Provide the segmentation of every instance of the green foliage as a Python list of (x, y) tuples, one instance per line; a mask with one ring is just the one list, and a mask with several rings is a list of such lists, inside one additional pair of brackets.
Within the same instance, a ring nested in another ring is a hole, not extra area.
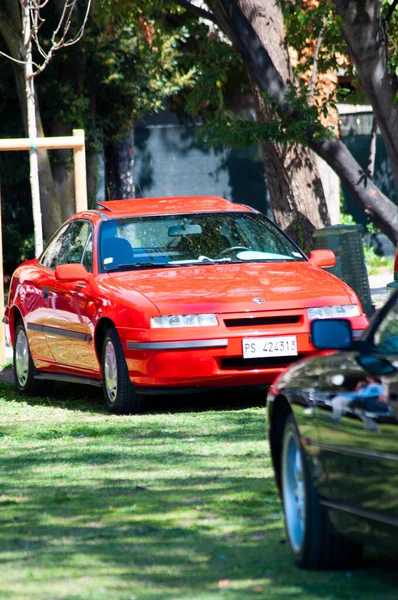
[[(44, 120), (51, 125), (54, 120), (59, 120), (71, 127), (77, 127), (86, 129), (89, 151), (98, 152), (108, 140), (114, 140), (126, 133), (145, 113), (155, 112), (161, 109), (165, 100), (181, 90), (193, 84), (195, 72), (193, 68), (185, 70), (181, 67), (181, 46), (189, 35), (185, 26), (175, 28), (167, 27), (158, 28), (155, 20), (139, 20), (101, 27), (91, 18), (81, 41), (76, 45), (57, 55), (42, 76), (39, 89), (42, 98)], [(54, 81), (58, 81), (58, 94), (52, 94)], [(51, 103), (45, 100), (51, 97)]]
[[(244, 147), (267, 141), (271, 141), (283, 145), (301, 144), (308, 145), (309, 134), (314, 141), (330, 137), (333, 133), (320, 122), (317, 109), (313, 106), (308, 106), (305, 95), (302, 83), (298, 85), (288, 85), (286, 96), (292, 110), (289, 115), (276, 105), (269, 96), (263, 94), (264, 103), (269, 114), (273, 114), (267, 123), (261, 123), (253, 117), (239, 116), (227, 110), (204, 114), (204, 122), (205, 126), (199, 134), (201, 138), (214, 145), (237, 146)], [(300, 114), (300, 118), (295, 117), (295, 114)], [(191, 93), (195, 94), (195, 90)]]
[(355, 225), (357, 224), (354, 219), (352, 215), (348, 213), (343, 213), (342, 211), (340, 214), (340, 223), (344, 225)]
[(373, 247), (368, 245), (365, 242), (363, 246), (364, 250), (365, 261), (367, 268), (369, 274), (376, 274), (382, 269), (389, 269), (393, 274), (393, 268), (394, 258), (390, 257), (383, 256), (376, 254)]
[[(388, 43), (389, 61), (390, 68), (395, 77), (398, 77), (398, 12), (396, 7), (393, 13), (392, 13), (388, 22), (385, 22), (385, 29)], [(383, 0), (383, 17), (386, 18), (390, 8), (394, 1), (395, 0)], [(398, 101), (398, 95), (395, 100)]]
[[(336, 97), (337, 101), (360, 102), (364, 100), (361, 84), (356, 72), (353, 62), (349, 57), (349, 52), (343, 36), (343, 23), (340, 16), (336, 14), (334, 3), (329, 1), (320, 3), (317, 7), (303, 9), (300, 2), (286, 2), (282, 0), (278, 0), (284, 15), (288, 44), (298, 52), (301, 61), (296, 70), (299, 74), (313, 70), (314, 55), (308, 48), (311, 41), (315, 44), (322, 34), (321, 44), (316, 66), (318, 73), (326, 73), (330, 71), (339, 72), (343, 68), (345, 76), (352, 81), (352, 85), (346, 88), (340, 87), (336, 88)], [(386, 35), (388, 43), (390, 70), (398, 76), (398, 12), (395, 8), (389, 21), (384, 21), (382, 35)], [(382, 0), (382, 13), (384, 20), (394, 0)]]

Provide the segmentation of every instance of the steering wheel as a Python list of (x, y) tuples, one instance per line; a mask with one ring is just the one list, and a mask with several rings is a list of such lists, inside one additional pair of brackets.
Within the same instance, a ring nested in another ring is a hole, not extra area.
[(219, 257), (223, 256), (228, 253), (230, 253), (234, 251), (243, 250), (251, 251), (251, 249), (247, 247), (243, 246), (240, 246), (236, 245), (238, 246), (233, 246), (225, 249), (218, 253), (217, 257)]

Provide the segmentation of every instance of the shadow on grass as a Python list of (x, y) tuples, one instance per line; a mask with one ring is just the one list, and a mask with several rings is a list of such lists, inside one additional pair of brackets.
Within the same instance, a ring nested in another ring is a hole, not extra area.
[[(213, 410), (221, 410), (246, 408), (250, 406), (265, 406), (267, 389), (265, 385), (263, 389), (253, 388), (237, 388), (214, 390), (189, 394), (179, 394), (145, 395), (145, 413), (194, 412)], [(75, 411), (98, 413), (109, 413), (104, 403), (102, 390), (93, 386), (68, 383), (53, 383), (49, 388), (49, 393), (40, 397), (20, 395), (11, 383), (0, 382), (0, 392), (6, 399), (34, 406), (44, 406), (55, 407)]]
[[(0, 441), (2, 445), (0, 485), (0, 568), (8, 575), (1, 585), (1, 599), (26, 598), (84, 600), (120, 599), (155, 600), (197, 600), (262, 598), (268, 600), (328, 600), (332, 599), (395, 600), (398, 581), (396, 562), (373, 554), (367, 555), (363, 570), (350, 573), (309, 573), (293, 568), (281, 519), (281, 507), (267, 457), (264, 439), (264, 411), (247, 410), (248, 406), (263, 405), (262, 396), (255, 402), (238, 390), (225, 398), (216, 393), (172, 397), (149, 397), (148, 413), (140, 417), (86, 419), (77, 412), (86, 412), (88, 417), (104, 414), (109, 417), (98, 389), (82, 386), (57, 384), (54, 395), (43, 398), (18, 397), (10, 385), (1, 385), (1, 395), (23, 409), (23, 403), (31, 408), (49, 406), (71, 411), (67, 420), (58, 417), (47, 422), (42, 417), (43, 411), (14, 423), (3, 417)], [(19, 597), (16, 591), (16, 585), (24, 587)]]
[[(46, 584), (50, 586), (79, 565), (79, 570), (99, 588), (105, 572), (118, 575), (105, 586), (112, 598), (128, 598), (125, 591), (137, 592), (139, 600), (213, 597), (222, 590), (222, 597), (234, 599), (259, 598), (281, 599), (287, 598), (353, 598), (370, 599), (393, 598), (394, 587), (398, 582), (396, 564), (380, 559), (367, 560), (366, 570), (350, 573), (305, 573), (293, 568), (280, 521), (280, 505), (275, 493), (272, 480), (221, 474), (217, 477), (203, 476), (198, 472), (181, 479), (165, 475), (146, 485), (138, 484), (133, 479), (89, 480), (85, 483), (69, 481), (47, 486), (26, 485), (21, 499), (0, 502), (0, 509), (6, 506), (13, 516), (1, 521), (1, 543), (0, 560), (3, 568), (10, 570), (17, 560), (28, 573), (47, 570)], [(12, 593), (3, 588), (2, 598), (13, 598)], [(86, 598), (82, 595), (61, 597)]]

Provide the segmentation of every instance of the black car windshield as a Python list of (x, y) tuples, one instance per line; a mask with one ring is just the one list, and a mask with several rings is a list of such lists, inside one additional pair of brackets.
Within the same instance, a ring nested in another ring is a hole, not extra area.
[(167, 266), (172, 267), (195, 264), (211, 265), (216, 263), (306, 261), (305, 257), (295, 245), (274, 225), (265, 217), (258, 213), (232, 212), (228, 213), (205, 213), (111, 219), (102, 223), (100, 231), (99, 256), (102, 272), (122, 270), (133, 270)]

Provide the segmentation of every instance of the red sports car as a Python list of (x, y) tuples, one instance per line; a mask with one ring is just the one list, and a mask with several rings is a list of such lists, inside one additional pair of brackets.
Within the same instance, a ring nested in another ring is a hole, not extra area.
[(359, 335), (368, 322), (355, 293), (344, 283), (320, 268), (334, 265), (335, 256), (330, 250), (314, 250), (308, 259), (292, 241), (264, 216), (251, 208), (214, 197), (173, 197), (103, 202), (98, 209), (80, 213), (69, 219), (53, 237), (40, 257), (26, 262), (17, 268), (12, 279), (5, 319), (8, 323), (13, 346), (16, 386), (21, 393), (39, 393), (44, 380), (78, 381), (102, 386), (107, 405), (114, 413), (130, 413), (143, 409), (145, 394), (270, 383), (288, 364), (314, 351), (309, 337), (310, 321), (315, 318), (345, 317), (350, 320), (354, 331)]

